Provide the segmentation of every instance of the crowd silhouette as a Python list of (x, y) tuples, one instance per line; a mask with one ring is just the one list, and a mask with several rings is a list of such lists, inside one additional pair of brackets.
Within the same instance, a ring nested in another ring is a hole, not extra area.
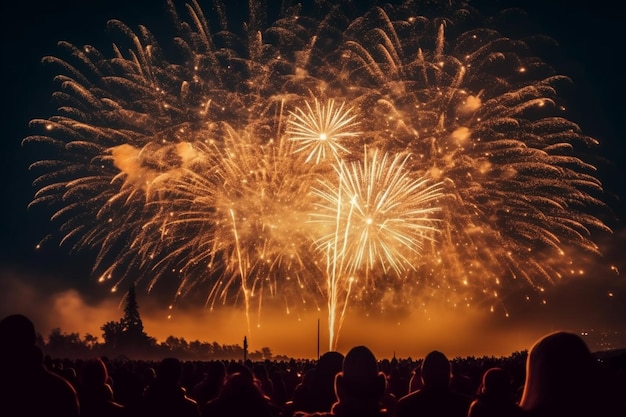
[(177, 416), (182, 417), (357, 417), (579, 417), (626, 417), (626, 365), (624, 355), (605, 361), (597, 360), (579, 335), (562, 331), (545, 335), (532, 346), (527, 354), (500, 358), (450, 358), (436, 349), (419, 360), (378, 360), (367, 346), (355, 346), (344, 355), (338, 352), (326, 352), (318, 360), (260, 361), (182, 361), (174, 356), (155, 361), (96, 358), (85, 360), (44, 357), (44, 353), (36, 344), (35, 325), (27, 316), (15, 314), (0, 320), (0, 417), (64, 416), (89, 417)]

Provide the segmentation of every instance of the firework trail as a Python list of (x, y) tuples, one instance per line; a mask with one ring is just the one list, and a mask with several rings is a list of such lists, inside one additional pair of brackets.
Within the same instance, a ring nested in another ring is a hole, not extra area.
[(24, 146), (36, 146), (49, 157), (32, 163), (37, 191), (31, 205), (48, 205), (59, 231), (47, 237), (75, 249), (96, 248), (94, 272), (116, 289), (123, 281), (147, 278), (150, 289), (160, 282), (176, 282), (176, 298), (207, 287), (207, 305), (242, 302), (249, 321), (251, 309), (267, 302), (284, 303), (286, 308), (328, 305), (330, 348), (334, 349), (348, 301), (382, 311), (391, 298), (399, 307), (432, 297), (467, 303), (487, 299), (492, 306), (500, 303), (501, 294), (519, 288), (539, 290), (570, 275), (575, 249), (597, 253), (592, 233), (609, 229), (593, 214), (603, 192), (593, 166), (583, 160), (578, 151), (598, 143), (567, 118), (558, 90), (570, 81), (543, 62), (526, 42), (502, 35), (493, 23), (512, 14), (508, 11), (485, 23), (471, 6), (455, 2), (427, 10), (416, 1), (359, 11), (349, 3), (331, 7), (319, 2), (313, 14), (304, 6), (283, 4), (280, 17), (266, 24), (262, 4), (252, 2), (246, 25), (229, 21), (224, 4), (215, 1), (216, 21), (206, 19), (198, 2), (185, 5), (186, 22), (175, 3), (168, 3), (177, 36), (165, 47), (142, 25), (136, 32), (118, 20), (108, 22), (116, 40), (110, 54), (60, 41), (60, 57), (43, 58), (58, 69), (54, 97), (59, 104), (56, 116), (32, 120), (33, 135), (24, 139)]
[[(332, 291), (328, 294), (330, 339), (335, 340), (334, 334), (339, 334), (348, 298), (360, 272), (364, 272), (362, 289), (371, 286), (368, 271), (378, 271), (386, 275), (393, 272), (399, 277), (407, 270), (413, 268), (413, 259), (420, 256), (423, 242), (427, 240), (434, 240), (434, 235), (438, 230), (434, 214), (440, 210), (430, 204), (442, 196), (439, 184), (428, 185), (425, 179), (413, 180), (405, 165), (409, 156), (397, 154), (392, 159), (386, 154), (381, 156), (375, 151), (370, 154), (366, 153), (362, 163), (354, 162), (349, 165), (341, 160), (336, 167), (337, 180), (331, 183), (326, 178), (313, 191), (320, 202), (316, 204), (318, 209), (311, 217), (320, 233), (315, 243), (316, 247), (327, 254), (327, 287)], [(345, 289), (345, 295), (341, 297), (341, 291)]]

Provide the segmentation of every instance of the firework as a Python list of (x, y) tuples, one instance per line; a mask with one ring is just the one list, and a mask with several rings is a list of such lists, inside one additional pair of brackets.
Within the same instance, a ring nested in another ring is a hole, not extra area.
[(314, 243), (318, 249), (332, 247), (333, 257), (337, 258), (332, 264), (339, 262), (350, 275), (360, 270), (370, 271), (380, 269), (386, 274), (391, 270), (399, 275), (407, 269), (412, 269), (416, 255), (419, 256), (424, 242), (428, 240), (437, 241), (432, 236), (437, 229), (435, 213), (439, 211), (439, 207), (430, 205), (441, 197), (440, 184), (428, 185), (425, 179), (413, 180), (405, 167), (409, 156), (397, 154), (392, 158), (387, 154), (381, 156), (376, 149), (360, 163), (348, 163), (341, 161), (336, 168), (337, 180), (332, 182), (326, 179), (313, 192), (322, 202), (317, 204), (318, 211), (313, 213), (313, 221), (319, 225), (320, 236)]
[(317, 164), (327, 159), (327, 153), (331, 154), (337, 162), (342, 160), (341, 154), (350, 154), (349, 148), (341, 144), (341, 140), (348, 140), (359, 136), (359, 132), (355, 130), (357, 123), (354, 119), (357, 115), (350, 115), (350, 109), (344, 111), (343, 103), (337, 109), (333, 100), (329, 100), (327, 106), (321, 105), (316, 98), (314, 110), (309, 103), (305, 101), (307, 112), (296, 107), (296, 113), (292, 113), (286, 133), (291, 141), (302, 143), (294, 152), (310, 150), (305, 162), (309, 162), (314, 159)]
[(369, 271), (377, 271), (385, 275), (392, 272), (399, 276), (408, 269), (412, 269), (416, 258), (420, 257), (423, 244), (426, 240), (435, 240), (434, 235), (438, 230), (436, 216), (439, 209), (434, 203), (441, 197), (440, 184), (429, 185), (426, 179), (412, 179), (405, 167), (409, 155), (396, 154), (393, 158), (386, 154), (381, 156), (377, 150), (370, 153), (366, 152), (362, 163), (355, 162), (348, 164), (341, 160), (335, 168), (337, 176), (336, 181), (321, 180), (319, 187), (313, 189), (313, 194), (319, 198), (311, 221), (318, 226), (319, 236), (314, 243), (318, 250), (326, 254), (328, 301), (330, 340), (335, 341), (334, 335), (339, 333), (343, 319), (347, 300), (354, 286), (356, 276), (363, 276), (362, 290), (373, 285), (369, 280)]
[(411, 1), (354, 15), (356, 8), (319, 7), (313, 16), (296, 7), (284, 7), (280, 18), (266, 25), (258, 4), (253, 4), (244, 30), (231, 30), (222, 4), (217, 28), (211, 26), (197, 3), (187, 5), (188, 22), (169, 4), (176, 28), (176, 59), (171, 59), (145, 26), (134, 32), (120, 21), (110, 21), (110, 29), (122, 35), (109, 56), (90, 46), (78, 47), (63, 41), (59, 45), (66, 58), (48, 57), (43, 60), (60, 68), (55, 98), (61, 103), (56, 116), (31, 121), (35, 133), (23, 142), (44, 149), (49, 157), (31, 164), (36, 174), (34, 205), (49, 204), (60, 233), (50, 236), (73, 248), (96, 248), (94, 271), (116, 288), (123, 281), (150, 276), (149, 289), (163, 281), (176, 280), (176, 298), (207, 285), (207, 304), (244, 302), (246, 313), (266, 302), (284, 302), (286, 307), (328, 304), (332, 349), (349, 299), (372, 310), (392, 300), (399, 306), (436, 295), (454, 304), (459, 296), (467, 302), (487, 298), (495, 305), (502, 293), (519, 287), (538, 290), (571, 274), (574, 250), (597, 251), (592, 232), (608, 230), (591, 208), (601, 206), (601, 187), (593, 166), (578, 156), (578, 149), (597, 144), (566, 117), (558, 89), (570, 80), (554, 72), (527, 44), (480, 25), (476, 11), (460, 3), (439, 10), (441, 19), (415, 15), (416, 5)]

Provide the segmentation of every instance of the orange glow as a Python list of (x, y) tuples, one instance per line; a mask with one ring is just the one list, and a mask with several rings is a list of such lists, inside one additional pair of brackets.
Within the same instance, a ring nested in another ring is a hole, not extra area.
[[(363, 15), (344, 28), (329, 9), (301, 27), (290, 13), (263, 28), (245, 24), (244, 54), (224, 60), (221, 51), (205, 45), (219, 44), (226, 33), (212, 33), (198, 2), (190, 3), (184, 16), (172, 2), (169, 11), (188, 50), (183, 54), (154, 54), (153, 38), (114, 23), (131, 45), (110, 57), (86, 47), (84, 53), (55, 57), (64, 87), (53, 94), (61, 102), (55, 115), (30, 122), (33, 133), (23, 144), (44, 147), (36, 154), (36, 191), (31, 206), (45, 205), (56, 228), (52, 238), (68, 248), (93, 251), (93, 272), (117, 300), (131, 281), (161, 296), (168, 288), (173, 309), (147, 299), (142, 312), (147, 333), (162, 340), (169, 335), (232, 344), (248, 334), (251, 346), (269, 346), (277, 353), (311, 357), (309, 338), (319, 319), (325, 327), (321, 345), (344, 350), (357, 343), (367, 344), (384, 356), (389, 349), (408, 356), (431, 346), (449, 349), (448, 354), (507, 353), (520, 347), (520, 333), (499, 321), (509, 319), (508, 297), (526, 288), (539, 298), (532, 301), (549, 309), (549, 290), (564, 279), (577, 280), (584, 275), (577, 253), (601, 253), (592, 238), (610, 231), (599, 212), (602, 184), (594, 167), (573, 152), (579, 143), (596, 143), (561, 111), (558, 83), (564, 76), (527, 70), (516, 50), (524, 51), (522, 38), (490, 42), (492, 26), (461, 33), (448, 30), (464, 12), (434, 19), (408, 16), (402, 25), (380, 23), (397, 19), (394, 6)], [(93, 328), (121, 315), (110, 303), (84, 302), (76, 291), (56, 294), (51, 307), (66, 330)], [(187, 300), (202, 292), (208, 308), (200, 309)], [(260, 22), (261, 7), (250, 7), (250, 22)], [(483, 330), (487, 322), (498, 328), (497, 336)], [(502, 65), (492, 65), (492, 56), (502, 56)], [(387, 43), (372, 42), (372, 33)]]
[[(527, 349), (542, 335), (560, 328), (580, 333), (584, 328), (603, 327), (588, 321), (589, 317), (571, 317), (572, 313), (562, 310), (569, 306), (578, 311), (588, 311), (590, 299), (588, 290), (577, 296), (564, 296), (564, 301), (541, 305), (542, 300), (534, 299), (531, 304), (542, 309), (529, 309), (524, 313), (518, 306), (517, 313), (511, 315), (497, 306), (490, 310), (479, 305), (468, 308), (462, 304), (453, 308), (449, 302), (416, 303), (403, 311), (367, 312), (357, 305), (346, 313), (337, 349), (344, 353), (353, 346), (362, 344), (370, 347), (378, 358), (405, 357), (420, 358), (433, 349), (441, 350), (450, 357), (480, 356), (484, 355), (507, 356), (514, 352)], [(215, 309), (200, 307), (162, 305), (157, 298), (138, 290), (139, 309), (147, 334), (162, 342), (169, 336), (181, 337), (189, 341), (197, 340), (224, 345), (242, 345), (243, 336), (247, 337), (252, 352), (269, 346), (274, 356), (281, 355), (298, 358), (315, 358), (317, 354), (317, 321), (320, 320), (320, 347), (323, 353), (328, 345), (327, 318), (323, 309), (306, 312), (286, 313), (284, 308), (266, 307), (247, 330), (245, 309), (225, 306)], [(4, 315), (19, 312), (31, 317), (42, 336), (47, 337), (51, 330), (58, 327), (65, 333), (91, 334), (103, 341), (100, 326), (109, 321), (118, 321), (123, 315), (122, 297), (119, 293), (100, 302), (89, 301), (76, 290), (48, 291), (40, 285), (42, 281), (59, 279), (54, 277), (33, 277), (14, 271), (2, 271), (5, 278), (0, 284), (0, 311)], [(605, 313), (600, 306), (595, 308), (595, 315), (608, 322), (614, 313), (608, 300), (620, 300), (626, 293), (626, 288), (617, 288), (600, 301)], [(541, 311), (556, 303), (552, 310)], [(37, 285), (29, 284), (34, 279)]]
[[(435, 348), (443, 350), (450, 356), (475, 354), (498, 354), (507, 355), (528, 346), (542, 331), (501, 333), (490, 336), (480, 328), (484, 313), (464, 311), (462, 315), (457, 311), (444, 308), (440, 311), (429, 309), (427, 313), (416, 311), (400, 318), (365, 318), (357, 312), (347, 314), (337, 350), (345, 353), (352, 345), (363, 344), (370, 346), (377, 356), (390, 358), (395, 351), (398, 357), (421, 357), (430, 350)], [(260, 321), (248, 333), (245, 313), (242, 309), (228, 308), (213, 310), (202, 308), (182, 310), (162, 308), (145, 295), (139, 297), (140, 311), (146, 332), (162, 343), (170, 335), (184, 338), (188, 341), (198, 340), (228, 345), (242, 345), (243, 336), (247, 336), (251, 352), (268, 346), (273, 354), (299, 358), (315, 358), (317, 354), (317, 320), (320, 319), (321, 329), (320, 345), (323, 351), (328, 344), (327, 323), (324, 315), (316, 312), (300, 315), (287, 315), (281, 310), (265, 309)], [(97, 336), (102, 340), (100, 327), (106, 322), (119, 320), (124, 311), (117, 298), (112, 298), (94, 305), (87, 304), (76, 290), (65, 291), (48, 298), (34, 288), (23, 285), (16, 281), (13, 287), (14, 300), (25, 299), (46, 300), (26, 307), (18, 301), (4, 303), (5, 308), (32, 316), (40, 333), (45, 337), (57, 326), (65, 333), (78, 332), (81, 336), (87, 333)]]

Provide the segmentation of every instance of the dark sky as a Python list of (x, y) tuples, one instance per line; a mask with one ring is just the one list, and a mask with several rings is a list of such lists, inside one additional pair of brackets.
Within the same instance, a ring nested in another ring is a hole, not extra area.
[[(0, 280), (0, 291), (14, 291), (8, 280), (13, 271), (44, 291), (77, 288), (88, 304), (100, 302), (108, 296), (90, 279), (75, 279), (88, 273), (91, 258), (89, 253), (69, 256), (65, 250), (35, 253), (34, 246), (49, 226), (45, 213), (26, 208), (33, 195), (32, 178), (27, 168), (33, 157), (22, 148), (20, 142), (29, 132), (27, 127), (30, 119), (50, 116), (54, 110), (49, 98), (53, 88), (52, 75), (41, 63), (42, 56), (55, 54), (57, 40), (67, 40), (76, 44), (89, 43), (105, 48), (110, 43), (104, 31), (107, 19), (118, 18), (134, 28), (141, 23), (152, 29), (168, 20), (161, 1), (155, 0), (128, 1), (114, 0), (51, 0), (47, 1), (2, 1), (0, 10), (2, 91), (3, 104), (1, 157), (3, 216), (0, 225), (0, 264), (5, 268)], [(626, 205), (626, 146), (623, 136), (623, 120), (626, 113), (623, 67), (624, 42), (623, 15), (613, 0), (604, 0), (576, 2), (566, 1), (519, 0), (537, 26), (537, 32), (551, 36), (559, 42), (561, 49), (558, 61), (553, 63), (559, 72), (571, 76), (575, 86), (570, 119), (579, 124), (584, 132), (600, 141), (596, 164), (606, 192), (606, 201), (613, 213), (606, 220), (615, 233), (608, 241), (599, 243), (606, 248), (607, 256), (626, 271), (622, 253), (626, 248)], [(626, 305), (626, 291), (623, 278), (600, 288), (583, 284), (572, 285), (568, 293), (557, 293), (554, 309), (567, 306), (570, 294), (575, 299), (598, 296), (614, 290), (617, 305)], [(484, 1), (475, 3), (487, 11), (495, 11), (517, 3), (512, 0)], [(625, 308), (616, 307), (607, 314), (614, 314), (611, 325), (626, 331)], [(15, 292), (16, 297), (33, 297), (23, 301), (29, 303), (43, 302), (38, 295), (28, 292)], [(52, 280), (46, 275), (38, 275), (37, 271), (49, 272), (60, 270)], [(594, 316), (595, 302), (589, 301), (587, 316)], [(0, 306), (0, 315), (7, 312)]]

